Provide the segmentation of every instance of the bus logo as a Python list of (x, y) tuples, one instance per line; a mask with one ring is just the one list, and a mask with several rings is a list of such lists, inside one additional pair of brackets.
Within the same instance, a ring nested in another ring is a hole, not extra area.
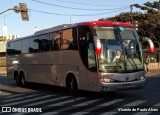
[(130, 80), (129, 79), (129, 77), (126, 77), (126, 81)]

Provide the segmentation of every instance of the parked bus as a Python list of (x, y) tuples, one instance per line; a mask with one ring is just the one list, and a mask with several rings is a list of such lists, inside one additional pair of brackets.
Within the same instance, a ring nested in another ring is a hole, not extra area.
[(24, 85), (28, 82), (47, 84), (58, 86), (66, 87), (73, 91), (78, 90), (84, 90), (98, 92), (104, 92), (121, 90), (142, 88), (144, 86), (145, 80), (144, 64), (142, 56), (142, 49), (140, 44), (138, 35), (133, 25), (125, 23), (119, 22), (95, 21), (91, 22), (86, 22), (74, 24), (66, 24), (43, 30), (37, 32), (33, 35), (18, 39), (7, 42), (7, 76), (12, 79), (16, 80), (17, 85)]

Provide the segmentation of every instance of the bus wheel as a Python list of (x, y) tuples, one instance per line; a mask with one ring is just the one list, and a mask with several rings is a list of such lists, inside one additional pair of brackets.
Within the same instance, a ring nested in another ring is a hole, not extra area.
[(75, 95), (78, 91), (78, 88), (76, 79), (74, 77), (70, 77), (70, 78), (67, 84), (69, 86), (67, 86), (71, 92), (73, 92)]
[(21, 73), (18, 75), (17, 73), (15, 77), (17, 87), (18, 86), (23, 86), (27, 83), (25, 83), (25, 78), (23, 73)]
[(17, 86), (21, 86), (21, 82), (20, 77), (17, 73), (15, 76), (16, 84)]
[(24, 73), (21, 73), (20, 76), (20, 82), (21, 86), (25, 86), (26, 85)]

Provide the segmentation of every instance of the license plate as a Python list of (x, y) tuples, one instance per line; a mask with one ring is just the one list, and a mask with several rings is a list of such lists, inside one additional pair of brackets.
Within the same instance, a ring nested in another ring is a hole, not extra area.
[(124, 84), (123, 87), (125, 89), (133, 87), (131, 84)]

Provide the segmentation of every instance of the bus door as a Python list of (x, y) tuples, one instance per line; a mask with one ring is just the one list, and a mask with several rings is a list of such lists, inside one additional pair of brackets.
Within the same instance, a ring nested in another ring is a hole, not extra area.
[(95, 74), (96, 69), (94, 49), (94, 44), (91, 32), (89, 27), (85, 26), (81, 26), (78, 28), (79, 34), (78, 33), (79, 37), (79, 47), (81, 59), (83, 63), (85, 69), (83, 69), (82, 76), (79, 77), (82, 77), (83, 75), (84, 79), (83, 80), (85, 87), (87, 87), (87, 90), (93, 90), (94, 87), (96, 87), (97, 81), (97, 76)]
[(90, 42), (88, 46), (88, 71), (89, 69), (88, 73), (89, 87), (90, 89), (88, 90), (94, 91), (95, 90), (96, 91), (99, 85), (98, 84), (98, 75), (96, 63), (96, 57), (94, 47), (94, 43), (92, 42)]

